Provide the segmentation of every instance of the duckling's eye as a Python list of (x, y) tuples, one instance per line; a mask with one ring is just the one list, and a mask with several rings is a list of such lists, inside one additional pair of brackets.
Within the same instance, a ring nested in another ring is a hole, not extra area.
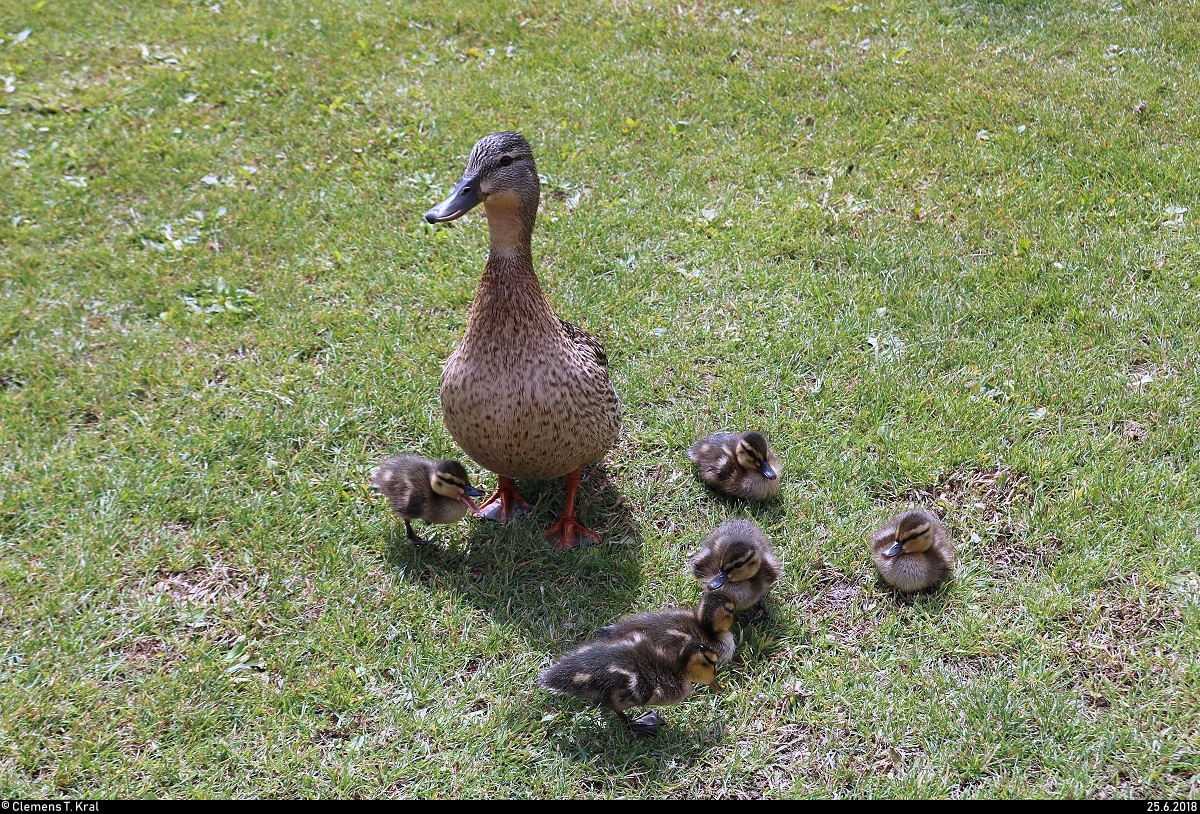
[(500, 165), (504, 167), (510, 166), (513, 162), (513, 157), (506, 155), (500, 158)]

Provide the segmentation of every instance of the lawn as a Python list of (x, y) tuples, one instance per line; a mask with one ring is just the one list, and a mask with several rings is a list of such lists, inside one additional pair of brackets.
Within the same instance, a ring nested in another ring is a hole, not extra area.
[[(1200, 450), (1197, 327), (1200, 323), (1200, 6), (1167, 0), (786, 2), (333, 2), (0, 0), (0, 796), (528, 798), (1200, 797)], [(435, 545), (415, 549), (368, 481), (372, 466), (395, 451), (461, 458), (484, 489), (496, 478), (465, 458), (441, 424), (440, 366), (461, 337), (489, 243), (482, 211), (434, 228), (421, 215), (451, 190), (476, 139), (509, 128), (529, 138), (544, 182), (533, 253), (549, 301), (604, 343), (625, 414), (619, 443), (583, 476), (577, 510), (603, 541), (558, 553), (541, 536), (563, 499), (564, 481), (518, 482), (538, 511), (506, 527), (474, 520), (429, 529)], [(537, 672), (597, 628), (635, 612), (697, 601), (686, 555), (727, 517), (756, 519), (785, 562), (765, 621), (738, 626), (739, 653), (720, 675), (724, 693), (697, 688), (654, 739), (635, 737), (598, 708), (537, 689)], [(866, 541), (894, 511), (920, 503), (944, 517), (959, 552), (954, 579), (926, 596), (900, 597), (877, 579)], [(701, 433), (756, 428), (767, 434), (783, 462), (782, 499), (755, 506), (719, 499), (695, 481), (684, 449)]]

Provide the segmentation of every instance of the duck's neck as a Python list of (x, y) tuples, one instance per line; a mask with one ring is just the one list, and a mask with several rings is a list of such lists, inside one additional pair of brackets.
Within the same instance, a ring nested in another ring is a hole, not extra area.
[(489, 206), (489, 200), (485, 205), (488, 220), (491, 243), (486, 265), (469, 315), (467, 339), (508, 340), (543, 332), (558, 334), (561, 330), (558, 319), (544, 293), (534, 269), (531, 246), (533, 216), (520, 217), (518, 213), (507, 207)]
[(531, 247), (532, 233), (536, 217), (536, 199), (532, 203), (532, 207), (523, 205), (514, 195), (492, 196), (483, 204), (488, 222), (490, 242), (489, 257), (499, 257), (528, 258), (531, 265)]

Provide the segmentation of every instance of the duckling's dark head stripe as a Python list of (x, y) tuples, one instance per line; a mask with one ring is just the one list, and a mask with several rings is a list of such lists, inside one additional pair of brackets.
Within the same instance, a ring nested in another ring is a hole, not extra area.
[(928, 531), (930, 527), (930, 523), (926, 522), (915, 528), (897, 535), (897, 540), (903, 544), (919, 537)]

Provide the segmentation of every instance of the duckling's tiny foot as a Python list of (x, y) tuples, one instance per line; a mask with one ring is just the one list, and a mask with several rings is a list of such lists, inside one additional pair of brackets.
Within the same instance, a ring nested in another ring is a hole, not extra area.
[(593, 542), (600, 543), (600, 535), (572, 519), (560, 517), (558, 521), (545, 532), (545, 538), (554, 544), (559, 549), (572, 549), (578, 547), (581, 541), (578, 537), (583, 536), (591, 538)]
[(532, 512), (534, 507), (529, 503), (515, 490), (514, 483), (512, 479), (501, 476), (496, 492), (478, 507), (478, 516), (496, 522), (504, 524), (521, 515)]
[(759, 600), (756, 604), (750, 607), (744, 614), (744, 622), (750, 624), (769, 618), (769, 614), (764, 600)]
[(634, 719), (630, 723), (631, 728), (636, 734), (651, 736), (656, 736), (664, 722), (663, 720), (655, 711), (651, 710)]
[(412, 528), (408, 521), (406, 521), (406, 536), (408, 541), (413, 545), (418, 546), (430, 544), (430, 541), (417, 535)]

